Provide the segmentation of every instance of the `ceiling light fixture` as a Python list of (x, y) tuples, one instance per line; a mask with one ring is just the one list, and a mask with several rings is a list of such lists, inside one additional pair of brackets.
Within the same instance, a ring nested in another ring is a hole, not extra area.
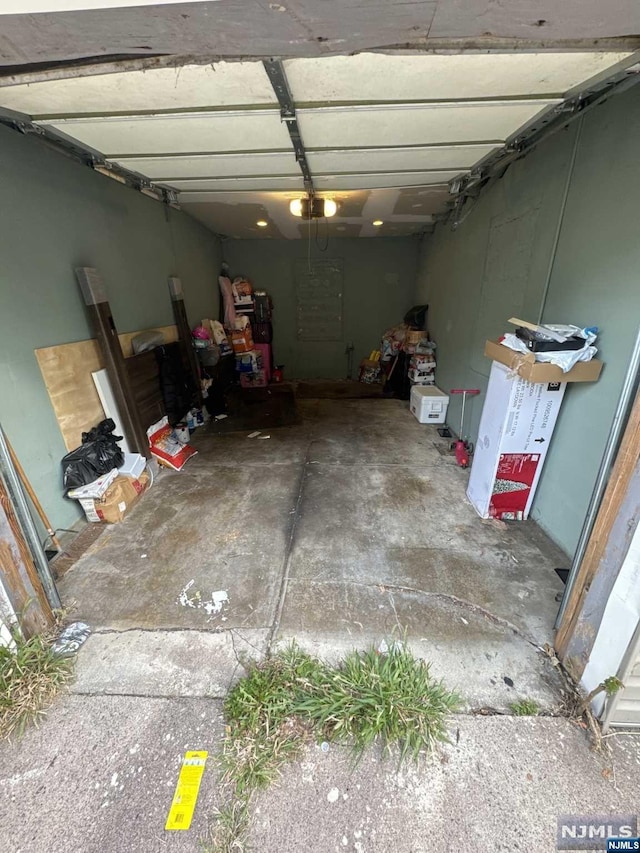
[(297, 198), (291, 201), (289, 205), (290, 213), (294, 216), (298, 217), (302, 217), (302, 212), (303, 202), (307, 199)]
[(266, 227), (268, 226), (268, 222), (265, 220), (258, 220), (256, 223), (256, 225), (262, 228)]
[(332, 199), (326, 199), (313, 195), (309, 195), (305, 197), (293, 199), (289, 205), (290, 213), (294, 216), (307, 220), (315, 219), (334, 216), (337, 211), (337, 203)]
[(372, 225), (376, 227), (382, 226), (384, 224), (383, 221), (384, 220), (377, 219), (375, 220), (373, 220)]
[(337, 203), (332, 199), (324, 199), (324, 217), (331, 217), (335, 215), (337, 211)]

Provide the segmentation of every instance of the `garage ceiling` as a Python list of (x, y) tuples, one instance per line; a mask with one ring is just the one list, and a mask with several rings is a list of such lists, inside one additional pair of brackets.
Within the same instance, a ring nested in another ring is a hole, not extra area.
[[(638, 59), (629, 51), (409, 54), (364, 53), (352, 56), (288, 59), (283, 63), (316, 191), (339, 202), (338, 215), (328, 223), (334, 235), (403, 235), (423, 232), (451, 204), (448, 182), (465, 174), (524, 128), (541, 123), (570, 94)], [(289, 215), (289, 201), (304, 194), (303, 178), (275, 94), (262, 62), (222, 62), (204, 64), (193, 62), (179, 66), (100, 73), (17, 84), (13, 78), (0, 81), (0, 107), (26, 114), (33, 122), (101, 154), (108, 161), (177, 192), (180, 206), (218, 233), (233, 237), (285, 237), (293, 240), (308, 233), (308, 226)], [(259, 219), (269, 223), (264, 229), (255, 225)]]
[(607, 49), (602, 40), (636, 39), (640, 31), (640, 3), (630, 0), (530, 0), (215, 0), (208, 2), (174, 2), (167, 4), (152, 0), (3, 0), (0, 11), (3, 18), (0, 39), (0, 65), (22, 65), (103, 57), (184, 55), (232, 58), (306, 57), (353, 53), (376, 49), (442, 47), (443, 41), (466, 40), (466, 47), (481, 47), (485, 40), (518, 42), (520, 48), (551, 47), (554, 41), (557, 48), (578, 47), (576, 40), (584, 40), (593, 49)]

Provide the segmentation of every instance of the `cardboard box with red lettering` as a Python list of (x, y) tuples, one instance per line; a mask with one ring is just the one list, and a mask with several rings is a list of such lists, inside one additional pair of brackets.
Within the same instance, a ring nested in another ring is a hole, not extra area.
[(467, 497), (482, 518), (527, 519), (541, 473), (566, 387), (566, 382), (532, 382), (512, 373), (508, 367), (493, 361), (482, 413), (467, 492)]
[(89, 522), (97, 522), (116, 523), (122, 520), (147, 487), (149, 480), (149, 476), (145, 470), (137, 479), (118, 475), (99, 498), (78, 498), (85, 512), (86, 517)]

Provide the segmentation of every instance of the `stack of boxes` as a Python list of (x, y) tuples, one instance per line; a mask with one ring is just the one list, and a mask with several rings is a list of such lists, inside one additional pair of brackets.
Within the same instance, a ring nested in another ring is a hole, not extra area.
[(231, 340), (235, 356), (236, 370), (239, 374), (241, 387), (265, 387), (270, 379), (264, 366), (263, 348), (269, 345), (254, 344), (251, 327), (245, 318), (246, 325), (242, 330), (234, 330), (231, 334)]
[(412, 386), (434, 386), (436, 362), (435, 357), (436, 344), (429, 340), (427, 332), (423, 329), (415, 329), (404, 323), (386, 330), (382, 337), (381, 348), (380, 365), (387, 378), (387, 390), (401, 399), (409, 399)]
[(412, 385), (435, 385), (435, 370), (436, 364), (433, 352), (416, 353), (411, 357), (408, 374)]
[(408, 376), (412, 386), (418, 385), (422, 386), (435, 385), (435, 371), (436, 365), (435, 354), (435, 344), (428, 340), (424, 332), (420, 331), (409, 331), (405, 340), (404, 349), (410, 356)]
[(271, 380), (272, 366), (271, 344), (272, 336), (270, 299), (264, 291), (253, 292), (250, 282), (242, 280), (234, 282), (232, 286), (236, 316), (236, 328), (231, 334), (231, 340), (236, 360), (236, 370), (239, 374), (241, 386), (245, 388), (266, 387)]

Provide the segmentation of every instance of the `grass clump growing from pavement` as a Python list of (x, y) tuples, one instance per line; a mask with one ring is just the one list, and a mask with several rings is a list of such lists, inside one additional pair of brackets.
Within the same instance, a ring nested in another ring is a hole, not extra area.
[(363, 652), (353, 651), (338, 665), (332, 666), (309, 655), (294, 644), (259, 663), (251, 663), (246, 676), (233, 687), (225, 702), (226, 734), (221, 759), (223, 780), (231, 790), (231, 803), (219, 812), (207, 849), (213, 851), (241, 850), (249, 821), (248, 804), (254, 791), (266, 786), (277, 777), (283, 765), (298, 756), (306, 744), (314, 740), (349, 744), (356, 761), (374, 742), (382, 745), (384, 754), (392, 754), (397, 748), (400, 762), (408, 758), (418, 761), (421, 754), (429, 754), (438, 743), (447, 739), (446, 721), (449, 714), (460, 705), (459, 697), (430, 675), (429, 664), (413, 657), (404, 644), (396, 643), (385, 655), (373, 649)]
[(13, 735), (21, 736), (29, 724), (36, 723), (46, 714), (46, 710), (59, 690), (73, 677), (73, 661), (56, 655), (52, 650), (51, 639), (48, 635), (35, 635), (26, 641), (18, 632), (13, 631), (13, 644), (0, 647), (0, 738), (7, 738)]
[(509, 707), (514, 716), (537, 716), (541, 710), (535, 701), (528, 699), (524, 699), (517, 702), (511, 703)]

